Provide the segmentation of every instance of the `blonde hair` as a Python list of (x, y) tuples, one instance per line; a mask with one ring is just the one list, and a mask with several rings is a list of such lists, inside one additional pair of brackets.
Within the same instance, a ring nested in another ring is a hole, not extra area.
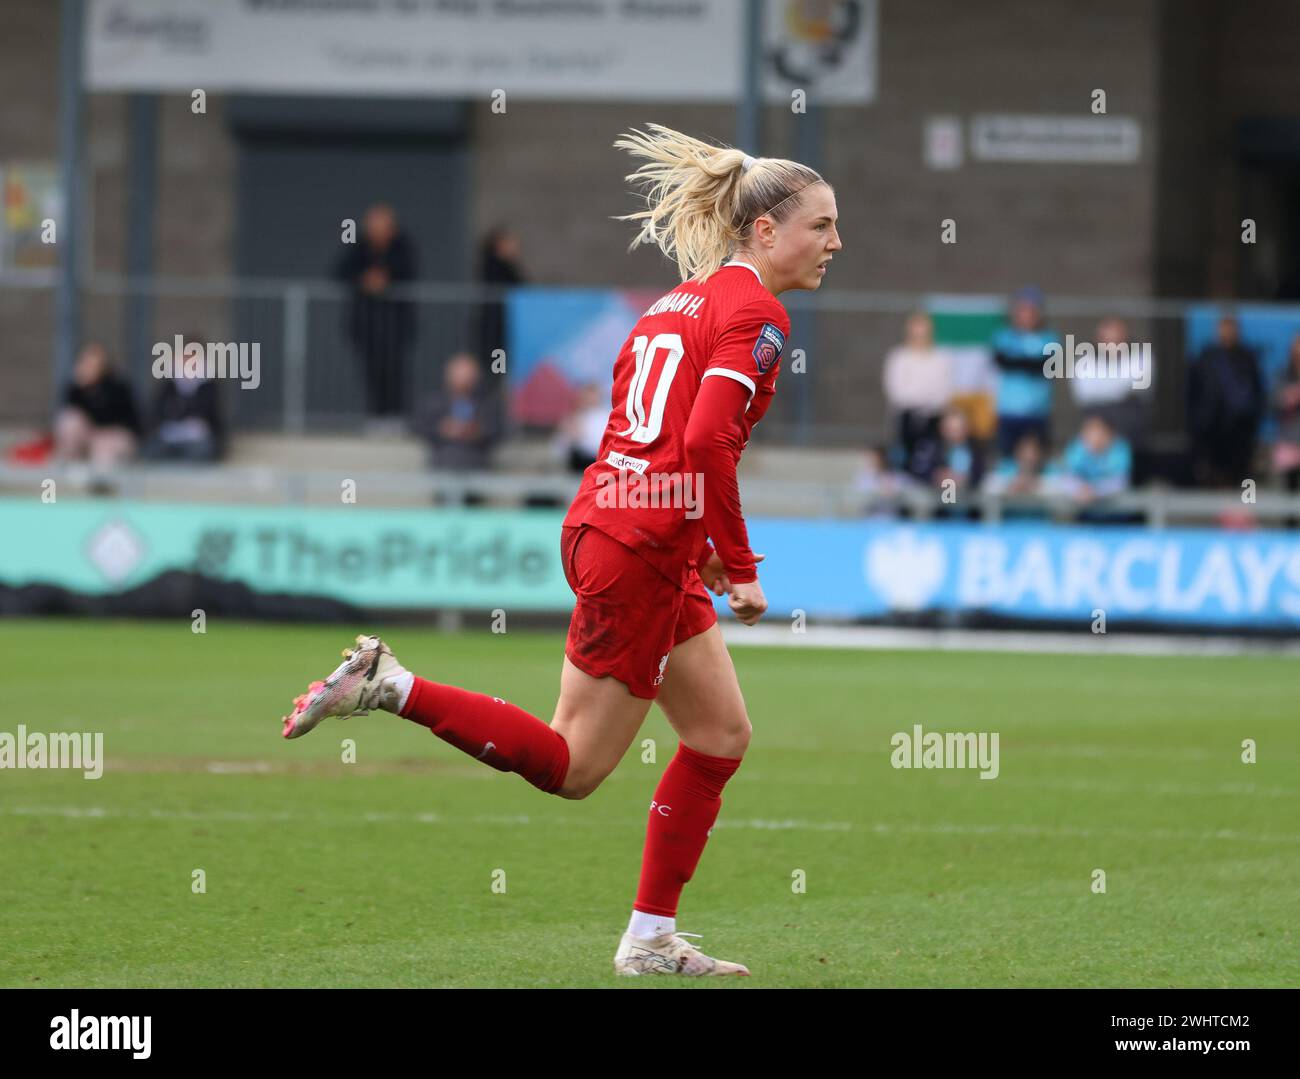
[(628, 251), (643, 243), (653, 243), (677, 263), (682, 280), (706, 280), (751, 236), (754, 219), (766, 215), (778, 223), (785, 220), (798, 208), (802, 191), (824, 179), (813, 169), (794, 161), (775, 158), (752, 158), (739, 149), (712, 145), (652, 122), (650, 135), (633, 129), (612, 144), (648, 161), (624, 179), (644, 187), (649, 209), (614, 219), (645, 221)]

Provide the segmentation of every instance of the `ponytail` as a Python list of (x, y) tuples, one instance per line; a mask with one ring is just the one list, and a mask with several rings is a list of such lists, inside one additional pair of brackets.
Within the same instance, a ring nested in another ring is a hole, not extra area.
[(645, 222), (628, 249), (652, 242), (677, 263), (681, 279), (707, 280), (752, 234), (753, 221), (764, 214), (778, 222), (786, 220), (798, 207), (802, 190), (823, 180), (815, 170), (791, 160), (772, 158), (753, 158), (738, 149), (711, 145), (658, 124), (649, 123), (650, 135), (636, 130), (617, 139), (613, 145), (647, 161), (624, 179), (643, 187), (649, 209), (615, 218)]

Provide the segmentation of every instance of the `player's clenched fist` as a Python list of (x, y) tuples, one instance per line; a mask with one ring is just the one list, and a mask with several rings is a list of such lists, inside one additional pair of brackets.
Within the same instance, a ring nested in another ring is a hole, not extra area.
[(755, 624), (767, 609), (767, 603), (760, 584), (756, 581), (732, 585), (728, 601), (731, 610), (742, 623), (749, 625)]

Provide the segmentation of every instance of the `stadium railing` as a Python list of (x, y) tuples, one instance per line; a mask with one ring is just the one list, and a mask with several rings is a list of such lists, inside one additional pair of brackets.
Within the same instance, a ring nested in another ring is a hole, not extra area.
[[(137, 500), (204, 501), (313, 505), (339, 504), (339, 471), (230, 466), (134, 465), (100, 476), (82, 465), (50, 465), (37, 468), (0, 466), (0, 492), (38, 495), (44, 480), (53, 478), (61, 491), (102, 494)], [(878, 514), (905, 515), (912, 520), (966, 519), (967, 513), (990, 524), (1027, 511), (1055, 521), (1074, 521), (1082, 507), (1066, 496), (1009, 497), (980, 492), (961, 493), (956, 504), (945, 502), (937, 491), (909, 490), (886, 497), (873, 496), (845, 484), (742, 477), (746, 515), (856, 519)], [(497, 472), (391, 471), (368, 471), (358, 483), (368, 504), (395, 506), (459, 505), (472, 495), (483, 504), (506, 507), (566, 507), (577, 488), (577, 476), (544, 473), (524, 475)], [(1276, 527), (1300, 518), (1300, 496), (1263, 490), (1248, 504), (1234, 491), (1189, 491), (1156, 488), (1126, 492), (1089, 503), (1086, 510), (1158, 529), (1175, 524), (1244, 525), (1252, 521)]]
[[(196, 332), (213, 341), (258, 342), (262, 356), (262, 384), (256, 392), (230, 391), (225, 395), (234, 428), (290, 433), (361, 430), (365, 416), (362, 372), (346, 329), (352, 295), (346, 286), (329, 280), (229, 278), (198, 279), (95, 274), (84, 287), (83, 322), (85, 336), (107, 338), (142, 391), (150, 385), (150, 346), (179, 332)], [(883, 356), (901, 340), (905, 314), (921, 307), (948, 314), (949, 320), (996, 313), (1006, 301), (1002, 296), (835, 290), (783, 295), (792, 316), (791, 348), (803, 349), (802, 372), (787, 359), (781, 387), (759, 433), (759, 441), (791, 445), (860, 447), (893, 439), (881, 387)], [(1116, 315), (1127, 318), (1130, 340), (1151, 344), (1155, 359), (1148, 442), (1157, 450), (1177, 448), (1184, 438), (1185, 316), (1192, 301), (1048, 295), (1047, 306), (1051, 327), (1080, 341), (1094, 339), (1099, 318)], [(510, 290), (476, 284), (427, 282), (393, 287), (391, 298), (411, 304), (415, 327), (407, 362), (406, 398), (413, 408), (439, 388), (444, 360), (453, 352), (474, 345), (477, 322), (485, 305), (503, 303)], [(1054, 433), (1057, 446), (1074, 433), (1079, 413), (1066, 384), (1055, 395)], [(146, 311), (147, 332), (142, 332), (129, 313)]]

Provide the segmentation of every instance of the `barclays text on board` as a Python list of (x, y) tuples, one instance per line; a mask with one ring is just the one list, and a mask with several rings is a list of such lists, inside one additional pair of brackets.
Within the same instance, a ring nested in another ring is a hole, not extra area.
[[(1232, 532), (1196, 529), (1150, 530), (1138, 527), (1078, 527), (1041, 524), (903, 524), (758, 520), (751, 525), (751, 544), (765, 553), (763, 584), (772, 609), (792, 607), (845, 617), (879, 617), (894, 612), (984, 612), (1016, 619), (1078, 621), (1101, 609), (1112, 619), (1173, 624), (1282, 629), (1300, 627), (1300, 541), (1284, 531)], [(791, 562), (809, 566), (807, 571), (788, 571)]]

